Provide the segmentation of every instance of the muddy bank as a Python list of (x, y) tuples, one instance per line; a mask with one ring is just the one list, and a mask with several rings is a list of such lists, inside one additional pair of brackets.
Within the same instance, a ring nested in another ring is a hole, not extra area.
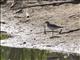
[[(26, 9), (23, 9), (23, 13), (14, 14), (15, 10), (11, 10), (7, 7), (2, 7), (1, 10), (1, 21), (3, 21), (7, 23), (5, 24), (1, 24), (1, 31), (5, 31), (13, 36), (13, 37), (10, 38), (6, 40), (1, 40), (1, 41), (0, 45), (5, 46), (13, 47), (22, 48), (32, 48), (45, 49), (53, 51), (61, 52), (65, 52), (76, 53), (80, 54), (80, 30), (71, 32), (70, 33), (62, 34), (58, 34), (58, 32), (54, 32), (54, 36), (56, 36), (58, 37), (50, 38), (52, 36), (51, 32), (47, 32), (47, 34), (44, 34), (44, 24), (45, 26), (44, 22), (47, 21), (51, 22), (49, 23), (55, 24), (61, 26), (63, 26), (62, 32), (67, 32), (73, 30), (80, 29), (80, 4), (62, 4), (64, 5), (56, 6), (50, 6), (38, 7), (34, 7)], [(30, 17), (28, 19), (26, 16), (25, 10), (26, 11), (29, 13)], [(46, 31), (51, 31), (47, 26)], [(59, 31), (61, 30), (57, 30), (55, 31)], [(25, 41), (25, 45), (24, 43)]]

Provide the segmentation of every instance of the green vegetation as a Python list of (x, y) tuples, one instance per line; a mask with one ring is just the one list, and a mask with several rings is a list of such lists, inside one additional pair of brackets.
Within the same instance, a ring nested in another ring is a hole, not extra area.
[(6, 39), (9, 38), (9, 35), (1, 33), (0, 34), (0, 40)]
[(28, 49), (16, 48), (2, 47), (0, 47), (1, 51), (1, 60), (9, 60), (7, 59), (16, 60), (46, 60), (47, 58), (48, 51), (35, 49)]
[[(13, 60), (50, 60), (52, 58), (54, 60), (72, 60), (72, 58), (75, 60), (80, 60), (80, 56), (75, 56), (77, 55), (71, 56), (66, 55), (68, 54), (59, 53), (46, 51), (44, 50), (34, 49), (20, 48), (14, 48), (4, 47), (0, 47), (1, 53), (0, 52), (1, 60), (10, 60), (8, 59)], [(63, 57), (66, 56), (66, 58)]]

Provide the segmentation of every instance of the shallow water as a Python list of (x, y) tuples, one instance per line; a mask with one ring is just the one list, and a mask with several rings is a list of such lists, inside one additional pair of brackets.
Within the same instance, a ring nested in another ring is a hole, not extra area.
[(18, 48), (14, 48), (4, 47), (0, 47), (1, 53), (1, 60), (80, 60), (80, 56), (75, 54), (66, 54), (54, 52), (52, 52), (44, 50), (32, 49)]

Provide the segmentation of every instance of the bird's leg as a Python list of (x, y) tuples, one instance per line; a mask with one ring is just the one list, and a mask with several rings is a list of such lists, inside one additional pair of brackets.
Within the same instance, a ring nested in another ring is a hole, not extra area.
[(52, 38), (53, 36), (53, 29), (52, 31)]
[(59, 32), (60, 35), (62, 32), (62, 28)]
[(49, 38), (54, 38), (53, 33), (53, 29), (52, 31), (52, 36)]
[(46, 27), (44, 25), (44, 34), (46, 34)]

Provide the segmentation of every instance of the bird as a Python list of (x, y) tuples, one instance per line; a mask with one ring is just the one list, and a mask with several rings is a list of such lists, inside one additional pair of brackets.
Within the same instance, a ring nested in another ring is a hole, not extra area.
[[(59, 25), (52, 24), (48, 21), (44, 22), (46, 23), (48, 28), (52, 30), (52, 37), (53, 35), (53, 31), (57, 29), (64, 28), (61, 26), (57, 26)], [(61, 31), (58, 33), (61, 33), (62, 29)]]

